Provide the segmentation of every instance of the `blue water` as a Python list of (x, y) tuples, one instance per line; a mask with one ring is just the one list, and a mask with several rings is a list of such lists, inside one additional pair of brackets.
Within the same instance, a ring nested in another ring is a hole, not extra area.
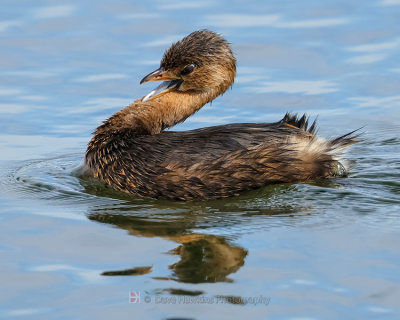
[[(400, 230), (399, 226), (400, 198), (400, 0), (348, 1), (153, 1), (21, 1), (2, 0), (0, 14), (0, 267), (0, 317), (14, 319), (108, 319), (113, 318), (158, 319), (398, 319), (400, 315)], [(219, 32), (230, 42), (238, 61), (238, 74), (233, 88), (175, 129), (180, 130), (233, 122), (278, 121), (287, 110), (319, 118), (320, 136), (333, 137), (361, 127), (363, 141), (349, 149), (347, 158), (356, 161), (349, 178), (306, 184), (272, 186), (222, 201), (180, 203), (131, 198), (78, 179), (72, 172), (82, 163), (86, 145), (94, 128), (113, 113), (152, 90), (155, 83), (138, 84), (142, 77), (157, 68), (164, 51), (170, 44), (194, 30), (205, 28)], [(129, 292), (138, 292), (140, 303), (129, 303)]]

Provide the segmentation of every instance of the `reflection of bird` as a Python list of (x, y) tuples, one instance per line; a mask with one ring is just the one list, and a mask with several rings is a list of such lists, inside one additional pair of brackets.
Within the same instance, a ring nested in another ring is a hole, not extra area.
[[(93, 213), (89, 214), (89, 219), (99, 222), (109, 224), (128, 231), (129, 234), (138, 237), (159, 237), (167, 240), (176, 242), (180, 244), (177, 248), (170, 250), (169, 253), (181, 256), (180, 260), (168, 267), (173, 271), (173, 277), (157, 277), (157, 279), (167, 280), (172, 279), (181, 282), (198, 283), (209, 282), (232, 281), (227, 277), (231, 274), (236, 272), (245, 262), (245, 258), (247, 255), (247, 250), (232, 244), (223, 237), (212, 235), (192, 233), (193, 228), (198, 227), (192, 216), (196, 216), (191, 210), (176, 217), (168, 216), (168, 219), (156, 218), (150, 215), (144, 217), (127, 214), (124, 212), (119, 212), (114, 210), (110, 212), (96, 209)], [(152, 266), (143, 266), (127, 269), (116, 270), (101, 272), (105, 276), (133, 276), (147, 274), (152, 272)], [(137, 205), (134, 210), (137, 211)], [(211, 226), (208, 224), (207, 228)]]
[(232, 245), (226, 242), (224, 238), (211, 235), (197, 235), (198, 239), (194, 241), (182, 242), (182, 245), (175, 249), (173, 252), (181, 256), (181, 260), (169, 267), (174, 271), (174, 275), (178, 277), (179, 281), (184, 282), (198, 283), (209, 282), (231, 281), (227, 276), (232, 273), (234, 273), (244, 264), (244, 260), (248, 252), (244, 249), (240, 247)]
[(116, 113), (95, 130), (95, 134), (87, 147), (86, 162), (89, 174), (100, 179), (115, 189), (140, 196), (185, 200), (219, 198), (236, 195), (243, 191), (274, 183), (303, 181), (309, 179), (322, 178), (345, 175), (346, 171), (340, 159), (340, 155), (346, 147), (356, 142), (351, 133), (330, 141), (314, 136), (315, 122), (309, 127), (306, 117), (299, 118), (288, 114), (279, 122), (270, 124), (260, 123), (232, 124), (205, 128), (183, 132), (163, 131), (183, 121), (213, 99), (225, 92), (233, 83), (236, 71), (236, 61), (227, 41), (212, 31), (203, 30), (194, 32), (171, 46), (164, 54), (160, 68), (143, 78), (142, 82), (164, 80), (160, 85), (146, 96)]

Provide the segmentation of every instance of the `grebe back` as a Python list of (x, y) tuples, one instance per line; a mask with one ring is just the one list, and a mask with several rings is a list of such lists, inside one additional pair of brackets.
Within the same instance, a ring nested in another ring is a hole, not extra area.
[(307, 117), (287, 114), (281, 121), (274, 123), (241, 123), (216, 126), (181, 132), (164, 131), (187, 118), (232, 86), (236, 72), (236, 60), (227, 41), (213, 31), (201, 30), (192, 33), (172, 45), (164, 54), (159, 68), (142, 79), (141, 83), (162, 80), (161, 84), (147, 95), (116, 113), (97, 128), (87, 148), (85, 161), (89, 174), (101, 180), (114, 189), (132, 194), (146, 197), (179, 200), (198, 200), (222, 198), (237, 195), (244, 191), (275, 183), (297, 182), (320, 178), (327, 178), (346, 175), (345, 162), (341, 157), (345, 149), (356, 142), (356, 136), (351, 132), (333, 140), (326, 140), (315, 135), (315, 122), (309, 125)]

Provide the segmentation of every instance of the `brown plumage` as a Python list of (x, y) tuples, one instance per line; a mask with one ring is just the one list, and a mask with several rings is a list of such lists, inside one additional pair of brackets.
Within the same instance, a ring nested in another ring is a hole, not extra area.
[(116, 113), (96, 129), (86, 151), (86, 166), (89, 174), (103, 181), (114, 189), (140, 196), (181, 200), (196, 200), (221, 198), (236, 195), (244, 191), (273, 183), (292, 182), (346, 175), (346, 169), (340, 157), (346, 147), (356, 142), (353, 132), (329, 141), (315, 136), (315, 122), (309, 127), (307, 118), (288, 114), (280, 121), (275, 123), (243, 123), (210, 127), (182, 132), (165, 131), (163, 130), (183, 121), (207, 103), (226, 91), (233, 83), (236, 72), (236, 61), (227, 41), (213, 31), (196, 31), (174, 44), (165, 52), (159, 68), (145, 77), (141, 82), (165, 80), (162, 84), (146, 96)]

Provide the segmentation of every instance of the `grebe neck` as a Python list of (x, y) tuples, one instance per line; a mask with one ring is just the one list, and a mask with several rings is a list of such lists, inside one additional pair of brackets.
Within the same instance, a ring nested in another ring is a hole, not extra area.
[(96, 129), (95, 135), (103, 134), (107, 133), (111, 135), (120, 131), (124, 131), (129, 130), (134, 132), (138, 135), (152, 134), (156, 134), (183, 121), (196, 112), (207, 103), (211, 101), (227, 90), (230, 85), (215, 87), (205, 91), (189, 91), (185, 92), (176, 90), (163, 93), (143, 102), (141, 98), (118, 112), (117, 112)]

